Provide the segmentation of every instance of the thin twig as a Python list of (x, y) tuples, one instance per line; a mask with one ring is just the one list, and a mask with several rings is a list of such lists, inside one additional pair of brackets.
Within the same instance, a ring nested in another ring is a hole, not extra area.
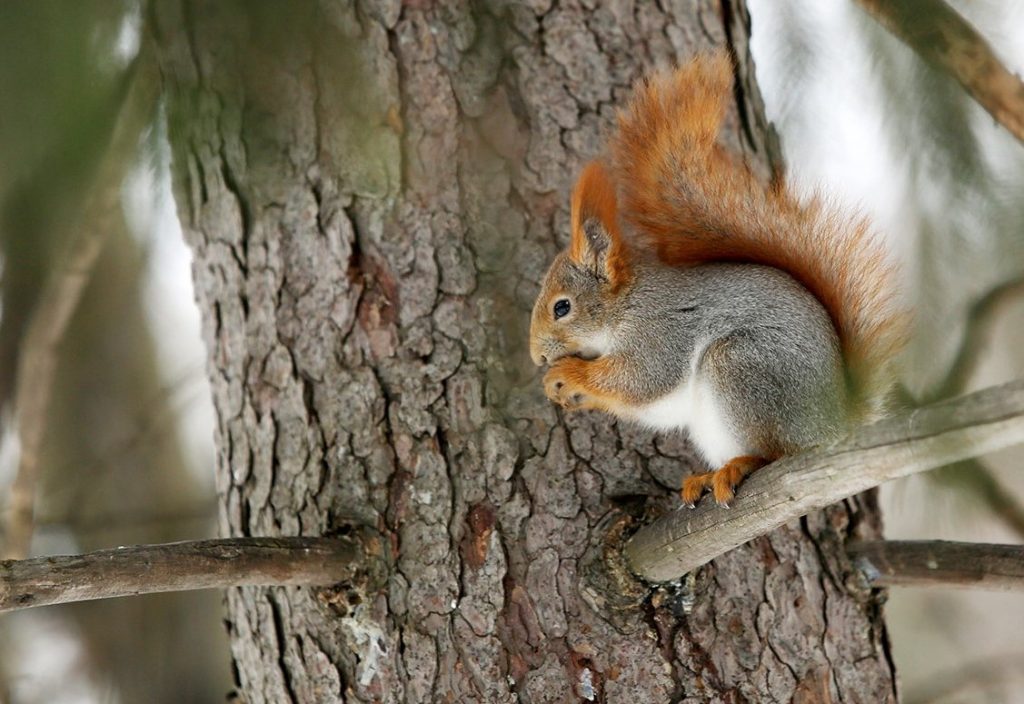
[(633, 573), (650, 582), (673, 580), (733, 548), (805, 514), (891, 480), (1024, 442), (1024, 381), (1017, 381), (921, 408), (859, 429), (836, 445), (790, 457), (757, 471), (742, 485), (731, 509), (726, 510), (706, 499), (694, 509), (681, 508), (640, 529), (624, 546), (623, 553)]
[(1024, 591), (1024, 546), (940, 541), (870, 541), (850, 544), (847, 549), (854, 563), (872, 586), (932, 586), (1011, 591)]
[(884, 27), (905, 42), (926, 61), (949, 73), (997, 121), (1020, 141), (1024, 143), (1024, 83), (1002, 65), (989, 44), (971, 24), (941, 0), (853, 0)]
[(1024, 541), (1024, 509), (1017, 497), (993, 474), (991, 469), (978, 460), (972, 460), (976, 470), (972, 473), (972, 484), (977, 485), (977, 492), (997, 517), (1002, 520), (1005, 526), (1016, 532), (1019, 537)]
[(920, 401), (926, 403), (948, 398), (964, 392), (978, 365), (982, 352), (989, 342), (999, 315), (1009, 303), (1015, 300), (1024, 293), (1024, 276), (1003, 283), (993, 288), (972, 304), (966, 318), (966, 325), (957, 354), (943, 382), (924, 396)]
[[(963, 393), (966, 389), (982, 357), (982, 353), (988, 344), (1000, 315), (1010, 303), (1024, 293), (1024, 276), (1000, 284), (984, 294), (971, 305), (966, 317), (967, 322), (957, 352), (944, 380), (922, 396), (914, 405), (942, 400)], [(1024, 508), (1012, 492), (1008, 491), (985, 464), (976, 459), (969, 459), (946, 469), (957, 472), (957, 476), (967, 479), (965, 486), (987, 505), (990, 510), (1011, 529), (1024, 539)], [(909, 392), (905, 392), (909, 400)]]
[(939, 483), (948, 484), (957, 492), (966, 491), (983, 503), (1008, 528), (1024, 540), (1024, 508), (1014, 494), (995, 476), (990, 468), (980, 459), (971, 458), (937, 470), (932, 474)]
[(261, 585), (329, 586), (341, 582), (351, 582), (363, 575), (375, 575), (383, 558), (383, 543), (378, 539), (343, 536), (335, 538), (229, 538), (121, 548), (71, 556), (44, 557), (0, 562), (0, 613), (39, 606), (174, 591)]
[[(1018, 277), (995, 287), (973, 303), (967, 315), (967, 322), (958, 351), (944, 381), (932, 392), (925, 396), (925, 400), (940, 400), (964, 392), (977, 367), (983, 352), (990, 340), (996, 323), (1008, 304), (1019, 298), (1024, 292), (1024, 277)], [(1024, 539), (1024, 508), (1014, 494), (1006, 489), (985, 464), (975, 458), (961, 463), (959, 468), (969, 480), (968, 486), (989, 508), (1008, 527)]]
[(99, 167), (96, 180), (97, 188), (80, 217), (83, 226), (72, 239), (61, 264), (54, 269), (43, 290), (20, 345), (14, 403), (20, 448), (18, 470), (9, 492), (4, 534), (3, 557), (16, 559), (27, 555), (33, 531), (33, 515), (41, 452), (58, 355), (58, 348), (119, 208), (120, 182), (126, 162), (137, 146), (138, 139), (150, 116), (157, 97), (158, 85), (151, 60), (145, 52), (138, 58), (132, 74), (132, 82), (112, 136), (110, 146)]

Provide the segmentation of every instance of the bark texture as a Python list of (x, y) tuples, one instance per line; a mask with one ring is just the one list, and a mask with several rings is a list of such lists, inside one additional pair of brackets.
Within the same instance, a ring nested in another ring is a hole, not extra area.
[(302, 588), (231, 589), (227, 607), (239, 687), (246, 701), (450, 702), (885, 701), (894, 699), (894, 677), (878, 607), (868, 593), (847, 591), (841, 544), (847, 534), (877, 538), (876, 509), (870, 500), (849, 501), (737, 549), (614, 618), (581, 598), (581, 560), (621, 506), (672, 504), (681, 475), (692, 466), (691, 451), (680, 437), (657, 437), (594, 414), (563, 416), (544, 397), (526, 351), (528, 312), (546, 265), (567, 240), (568, 186), (584, 160), (594, 156), (632, 82), (652, 67), (670, 65), (705, 47), (733, 42), (739, 65), (738, 109), (729, 120), (729, 138), (769, 175), (774, 144), (764, 125), (746, 45), (746, 11), (733, 2), (356, 2), (269, 3), (156, 3), (154, 24), (166, 79), (178, 209), (191, 246), (217, 411), (218, 475), (224, 536), (328, 535), (349, 523), (367, 524), (388, 536), (395, 558), (388, 588), (376, 594), (353, 582), (325, 594)]

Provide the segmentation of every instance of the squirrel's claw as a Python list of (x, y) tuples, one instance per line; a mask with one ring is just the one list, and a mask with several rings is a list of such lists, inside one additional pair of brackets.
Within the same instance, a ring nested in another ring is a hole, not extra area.
[(710, 486), (714, 472), (709, 472), (686, 477), (683, 481), (680, 493), (683, 503), (689, 508), (694, 508), (706, 489)]
[(767, 463), (764, 458), (752, 456), (740, 456), (732, 459), (718, 470), (686, 477), (683, 481), (681, 492), (682, 502), (692, 509), (705, 491), (710, 491), (713, 495), (717, 504), (723, 508), (730, 509), (735, 496), (735, 491), (738, 486), (748, 474)]
[(732, 502), (735, 497), (735, 488), (742, 479), (742, 477), (735, 478), (723, 468), (713, 473), (711, 484), (716, 503), (723, 508), (730, 508)]

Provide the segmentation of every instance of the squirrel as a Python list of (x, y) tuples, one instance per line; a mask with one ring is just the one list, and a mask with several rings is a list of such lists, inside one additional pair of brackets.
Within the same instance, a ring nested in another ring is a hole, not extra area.
[(740, 482), (753, 471), (781, 457), (835, 439), (856, 425), (879, 417), (896, 379), (895, 363), (906, 334), (906, 316), (898, 304), (897, 270), (863, 218), (845, 216), (818, 197), (802, 201), (781, 182), (763, 185), (742, 160), (717, 143), (732, 89), (732, 61), (723, 51), (699, 55), (673, 71), (653, 75), (639, 84), (609, 139), (607, 155), (586, 165), (571, 196), (571, 242), (549, 267), (531, 316), (530, 354), (537, 366), (550, 365), (543, 379), (546, 396), (567, 409), (596, 409), (660, 430), (687, 429), (694, 445), (714, 471), (686, 477), (681, 488), (682, 501), (691, 507), (709, 490), (719, 504), (728, 507)]

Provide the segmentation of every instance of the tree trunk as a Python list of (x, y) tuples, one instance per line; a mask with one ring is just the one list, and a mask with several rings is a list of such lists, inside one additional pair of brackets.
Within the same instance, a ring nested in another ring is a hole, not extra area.
[(246, 701), (455, 702), (894, 701), (894, 674), (878, 603), (868, 593), (848, 590), (843, 540), (879, 536), (877, 509), (870, 497), (847, 502), (736, 549), (676, 585), (659, 589), (637, 606), (614, 612), (581, 583), (586, 552), (605, 539), (605, 525), (626, 506), (676, 506), (675, 487), (695, 463), (684, 438), (652, 435), (596, 414), (563, 415), (545, 399), (526, 351), (529, 308), (547, 264), (567, 240), (568, 188), (583, 162), (596, 154), (633, 82), (651, 67), (671, 65), (703, 48), (730, 43), (738, 59), (738, 108), (729, 120), (729, 138), (767, 175), (774, 166), (747, 47), (748, 20), (741, 2), (678, 3), (578, 2), (332, 2), (203, 4), (155, 3), (155, 28), (169, 89), (169, 118), (179, 212), (191, 247), (217, 412), (218, 475), (223, 535), (324, 535), (361, 523), (379, 531), (391, 546), (394, 571), (378, 593), (357, 582), (330, 590), (239, 588), (228, 594), (228, 620), (240, 691)]

